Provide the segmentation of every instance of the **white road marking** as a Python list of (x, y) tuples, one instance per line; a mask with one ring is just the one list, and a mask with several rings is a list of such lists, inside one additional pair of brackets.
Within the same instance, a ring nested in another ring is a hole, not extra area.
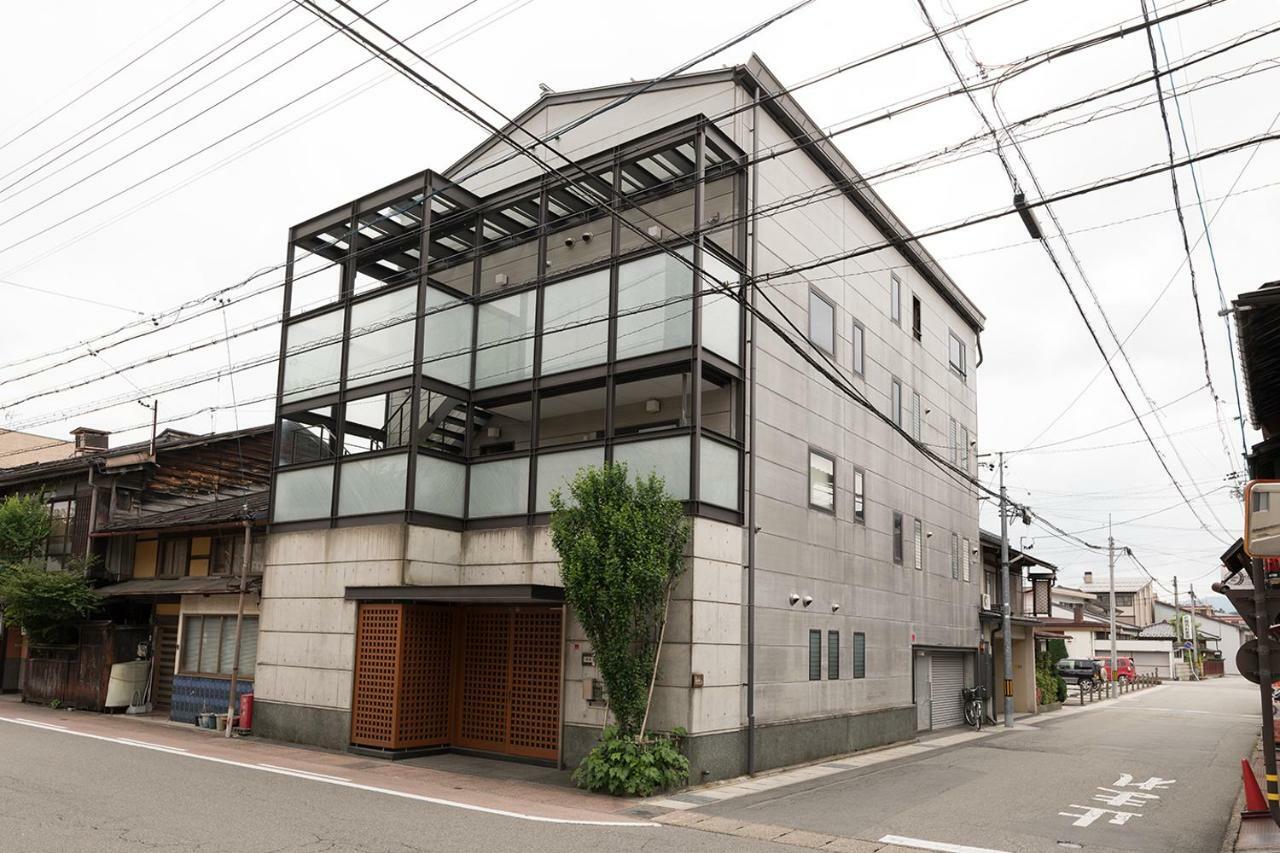
[(291, 776), (315, 782), (381, 794), (437, 805), (533, 822), (563, 825), (627, 828), (656, 828), (662, 825), (654, 822), (565, 819), (534, 815), (454, 801), (342, 780), (338, 777), (326, 777), (318, 775), (305, 775), (293, 770), (277, 769), (267, 766), (167, 748), (127, 739), (89, 733), (20, 718), (0, 717), (0, 721), (138, 748), (152, 749), (182, 757), (258, 771)]
[(344, 782), (350, 782), (350, 778), (312, 772), (265, 763), (260, 763), (256, 766), (266, 769), (299, 776), (303, 778), (312, 778), (322, 780), (330, 780)]
[[(133, 746), (178, 754), (185, 754), (189, 751), (179, 747), (175, 747), (127, 738), (119, 738), (120, 742)], [(61, 731), (70, 732), (68, 728)]]
[(879, 839), (880, 843), (891, 844), (899, 846), (932, 851), (940, 851), (940, 853), (1006, 853), (1006, 851), (1001, 851), (989, 848), (984, 848), (918, 839), (894, 835), (886, 835)]

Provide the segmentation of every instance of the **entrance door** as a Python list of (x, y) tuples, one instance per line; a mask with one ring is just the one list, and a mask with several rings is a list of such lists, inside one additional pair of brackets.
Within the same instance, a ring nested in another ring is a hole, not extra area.
[(931, 725), (930, 680), (930, 658), (925, 652), (915, 652), (913, 659), (914, 663), (913, 672), (913, 691), (917, 713), (917, 731), (927, 731)]
[(158, 709), (167, 709), (171, 702), (178, 638), (178, 618), (173, 616), (158, 616), (153, 631), (153, 676), (152, 703)]
[(463, 747), (549, 760), (557, 758), (559, 745), (562, 641), (562, 617), (559, 607), (468, 607), (463, 610), (461, 669), (456, 707), (456, 744)]
[(962, 691), (965, 685), (965, 661), (963, 653), (935, 652), (930, 655), (932, 666), (931, 724), (934, 729), (960, 725), (963, 721), (963, 708)]

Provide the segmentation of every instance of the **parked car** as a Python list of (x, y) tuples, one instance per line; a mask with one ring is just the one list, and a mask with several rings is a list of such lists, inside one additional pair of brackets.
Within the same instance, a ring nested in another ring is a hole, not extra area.
[[(1116, 671), (1115, 680), (1126, 683), (1136, 680), (1136, 667), (1132, 657), (1122, 657), (1118, 656), (1116, 660)], [(1111, 681), (1110, 664), (1110, 657), (1099, 657), (1094, 660), (1101, 667), (1106, 679)]]
[(1101, 664), (1097, 661), (1089, 659), (1071, 658), (1065, 658), (1058, 661), (1056, 666), (1058, 675), (1066, 681), (1087, 684), (1096, 681), (1101, 681), (1104, 677), (1104, 670)]

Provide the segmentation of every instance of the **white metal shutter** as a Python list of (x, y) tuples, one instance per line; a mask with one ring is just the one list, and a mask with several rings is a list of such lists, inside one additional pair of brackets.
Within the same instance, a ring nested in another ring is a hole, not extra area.
[(961, 692), (965, 685), (964, 678), (964, 659), (961, 653), (951, 653), (935, 652), (930, 655), (932, 659), (931, 676), (931, 693), (932, 727), (936, 729), (958, 725), (963, 722), (963, 706)]

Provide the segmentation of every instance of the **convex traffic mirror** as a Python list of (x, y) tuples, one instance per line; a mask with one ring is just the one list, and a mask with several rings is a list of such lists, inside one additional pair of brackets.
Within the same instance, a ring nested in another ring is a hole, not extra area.
[(1244, 496), (1245, 508), (1245, 528), (1244, 545), (1246, 553), (1255, 558), (1280, 557), (1280, 480), (1251, 481), (1246, 487)]

